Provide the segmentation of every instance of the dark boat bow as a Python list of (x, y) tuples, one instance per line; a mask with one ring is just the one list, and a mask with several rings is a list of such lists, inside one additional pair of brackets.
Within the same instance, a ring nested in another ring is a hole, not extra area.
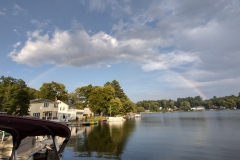
[[(62, 153), (70, 138), (71, 134), (71, 132), (69, 128), (63, 124), (56, 122), (45, 120), (27, 117), (14, 116), (10, 115), (0, 115), (0, 130), (3, 130), (7, 132), (12, 133), (11, 134), (13, 138), (13, 146), (11, 159), (17, 159), (17, 150), (22, 140), (28, 136), (39, 136), (50, 135), (52, 136), (54, 147), (55, 145), (56, 156), (57, 160), (62, 158)], [(56, 136), (62, 137), (65, 138), (60, 148), (59, 147), (57, 142), (56, 141)]]

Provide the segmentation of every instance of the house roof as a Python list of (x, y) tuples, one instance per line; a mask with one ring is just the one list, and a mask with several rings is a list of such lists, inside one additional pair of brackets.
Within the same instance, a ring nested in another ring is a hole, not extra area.
[(46, 102), (50, 103), (54, 103), (56, 102), (48, 99), (40, 98), (41, 99), (36, 99), (30, 100), (30, 103), (42, 103)]
[(70, 107), (68, 108), (76, 109), (77, 107), (73, 104), (69, 102), (61, 101), (64, 103), (68, 105)]

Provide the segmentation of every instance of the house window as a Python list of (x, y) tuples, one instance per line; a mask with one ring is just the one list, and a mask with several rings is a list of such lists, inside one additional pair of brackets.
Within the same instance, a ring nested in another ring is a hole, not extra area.
[(44, 103), (44, 107), (48, 107), (49, 105), (49, 103)]
[(57, 108), (58, 107), (58, 103), (54, 103), (54, 107)]

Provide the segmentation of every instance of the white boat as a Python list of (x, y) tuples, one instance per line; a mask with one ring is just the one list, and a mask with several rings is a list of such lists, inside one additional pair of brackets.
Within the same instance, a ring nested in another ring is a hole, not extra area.
[(110, 122), (121, 122), (125, 120), (123, 117), (107, 117), (107, 121)]
[(141, 114), (135, 114), (135, 117), (141, 117)]

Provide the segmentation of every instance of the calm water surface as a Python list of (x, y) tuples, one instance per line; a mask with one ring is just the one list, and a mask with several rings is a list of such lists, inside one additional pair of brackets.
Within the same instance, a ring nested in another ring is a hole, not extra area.
[(225, 110), (223, 111), (184, 112), (166, 113), (142, 114), (141, 118), (129, 119), (124, 122), (107, 122), (101, 123), (96, 126), (72, 128), (72, 136), (64, 152), (63, 159), (77, 159), (96, 160), (105, 159), (142, 160), (149, 159), (176, 160), (180, 159), (189, 160), (201, 160), (205, 159), (210, 160), (240, 160), (240, 110)]

